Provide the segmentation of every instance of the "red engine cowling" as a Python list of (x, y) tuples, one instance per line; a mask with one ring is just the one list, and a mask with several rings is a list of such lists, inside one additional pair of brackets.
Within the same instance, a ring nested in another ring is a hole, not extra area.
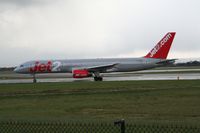
[(83, 78), (90, 77), (93, 75), (87, 71), (89, 70), (83, 70), (85, 69), (81, 70), (74, 70), (72, 71), (73, 75), (73, 78)]

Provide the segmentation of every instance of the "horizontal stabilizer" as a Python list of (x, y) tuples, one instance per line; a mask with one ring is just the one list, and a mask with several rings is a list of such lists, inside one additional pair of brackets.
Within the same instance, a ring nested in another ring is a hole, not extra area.
[(171, 59), (167, 60), (161, 61), (155, 64), (165, 64), (163, 65), (171, 64), (176, 63), (174, 62), (178, 59)]

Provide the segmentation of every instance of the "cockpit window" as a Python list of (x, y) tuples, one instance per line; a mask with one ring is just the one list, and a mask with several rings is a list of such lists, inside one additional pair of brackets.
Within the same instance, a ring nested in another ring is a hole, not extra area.
[(24, 65), (20, 65), (20, 67), (24, 67)]

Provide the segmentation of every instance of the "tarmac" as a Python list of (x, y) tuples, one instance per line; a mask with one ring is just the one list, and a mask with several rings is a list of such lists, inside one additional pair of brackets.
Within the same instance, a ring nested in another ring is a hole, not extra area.
[[(126, 73), (109, 73), (103, 74), (104, 79), (102, 80), (107, 81), (118, 81), (137, 80), (195, 80), (200, 79), (200, 69), (181, 69), (181, 72), (179, 68), (178, 70), (149, 70), (136, 72)], [(78, 79), (74, 79), (71, 74), (62, 73), (58, 73), (56, 74), (40, 74), (36, 75), (37, 79), (37, 82), (74, 82), (89, 81), (93, 81), (93, 77)], [(31, 75), (25, 74), (16, 74), (12, 72), (8, 73), (0, 73), (0, 84), (19, 83), (32, 83), (33, 81)]]

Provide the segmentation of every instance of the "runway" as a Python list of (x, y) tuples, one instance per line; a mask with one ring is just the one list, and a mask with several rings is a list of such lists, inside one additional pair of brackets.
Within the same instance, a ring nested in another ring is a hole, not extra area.
[[(200, 79), (200, 73), (198, 72), (179, 73), (152, 73), (148, 71), (149, 72), (139, 73), (121, 73), (103, 74), (104, 76), (104, 81), (119, 81), (136, 80), (185, 80)], [(37, 76), (37, 82), (74, 82), (89, 81), (93, 81), (93, 79), (91, 76), (90, 78), (76, 79), (72, 78), (70, 74), (42, 74)], [(1, 79), (0, 82), (1, 84), (16, 83), (32, 83), (32, 79), (31, 79), (30, 75), (25, 75), (24, 79), (22, 74), (18, 78), (12, 79)], [(12, 76), (16, 77), (16, 75), (14, 75)]]

